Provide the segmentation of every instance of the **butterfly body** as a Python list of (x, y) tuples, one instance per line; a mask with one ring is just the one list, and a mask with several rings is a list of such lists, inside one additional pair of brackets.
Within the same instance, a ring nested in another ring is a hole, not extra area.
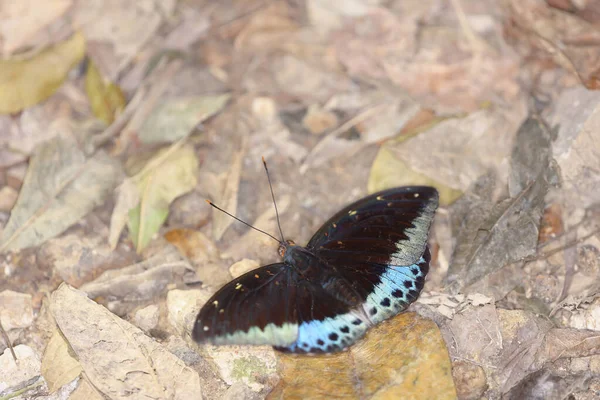
[(429, 187), (406, 187), (386, 190), (366, 197), (344, 208), (323, 225), (304, 248), (289, 241), (281, 243), (279, 252), (283, 259), (281, 263), (271, 264), (246, 273), (223, 287), (209, 300), (199, 313), (194, 326), (193, 337), (197, 342), (219, 344), (268, 344), (283, 352), (304, 353), (325, 353), (343, 350), (361, 338), (370, 327), (406, 309), (418, 296), (423, 287), (430, 259), (427, 243), (428, 232), (438, 201), (437, 191)]

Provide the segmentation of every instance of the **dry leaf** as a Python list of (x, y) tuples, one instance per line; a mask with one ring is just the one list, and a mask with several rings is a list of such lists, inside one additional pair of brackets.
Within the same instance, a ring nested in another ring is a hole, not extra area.
[(196, 185), (196, 174), (198, 166), (198, 162), (194, 149), (190, 146), (179, 147), (163, 149), (150, 159), (142, 171), (132, 178), (136, 183), (140, 198), (139, 204), (128, 212), (128, 225), (129, 231), (138, 253), (143, 250), (158, 231), (168, 216), (170, 203), (176, 198), (192, 190)]
[(487, 173), (490, 168), (502, 170), (503, 166), (502, 161), (512, 152), (512, 139), (516, 133), (519, 126), (526, 116), (524, 107), (520, 103), (508, 112), (503, 112), (493, 109), (481, 110), (470, 114), (463, 118), (454, 118), (442, 121), (438, 123), (430, 129), (408, 140), (393, 147), (396, 156), (403, 161), (413, 169), (436, 179), (453, 188), (465, 191), (481, 176)]
[(111, 249), (114, 250), (117, 246), (120, 235), (127, 222), (129, 210), (133, 209), (140, 203), (140, 195), (135, 182), (132, 178), (126, 178), (121, 185), (116, 188), (116, 203), (111, 218), (109, 236), (109, 244)]
[(136, 398), (151, 398), (188, 399), (200, 397), (202, 392), (198, 374), (187, 366), (183, 362), (137, 328), (111, 313), (105, 308), (88, 299), (84, 293), (63, 283), (51, 296), (51, 309), (59, 329), (74, 352), (91, 384), (104, 395), (112, 399), (130, 399), (133, 392)]
[(82, 370), (81, 366), (77, 360), (70, 354), (69, 346), (58, 330), (55, 330), (50, 340), (46, 346), (42, 360), (41, 372), (48, 385), (48, 389), (50, 393), (54, 393), (64, 385), (72, 381), (81, 374)]
[(293, 398), (312, 398), (331, 397), (355, 399), (456, 399), (456, 394), (451, 372), (451, 365), (446, 346), (436, 324), (413, 313), (404, 313), (369, 330), (365, 338), (347, 351), (338, 354), (310, 357), (284, 354), (280, 355), (281, 373), (281, 382), (269, 395), (268, 399)]
[(71, 68), (82, 60), (85, 52), (85, 40), (82, 34), (76, 33), (69, 39), (41, 52), (30, 58), (24, 60), (16, 59), (0, 60), (0, 114), (16, 113), (26, 108), (37, 104), (51, 96), (62, 84)]
[(73, 10), (73, 23), (81, 28), (88, 41), (104, 45), (111, 49), (106, 63), (94, 57), (102, 67), (101, 69), (110, 80), (116, 79), (119, 72), (131, 59), (137, 55), (143, 45), (149, 40), (159, 27), (163, 18), (172, 14), (175, 5), (175, 1), (164, 1), (156, 4), (151, 0), (141, 0), (134, 2), (123, 2), (119, 0), (107, 0), (100, 2), (86, 1), (77, 3)]
[(0, 251), (15, 250), (38, 245), (51, 238), (60, 234), (83, 217), (96, 206), (102, 204), (116, 185), (122, 173), (118, 161), (112, 159), (100, 151), (88, 160), (72, 138), (58, 136), (38, 146), (32, 156), (18, 200), (11, 213), (11, 217), (4, 230)]
[[(231, 164), (223, 184), (223, 188), (219, 196), (215, 201), (218, 205), (226, 211), (235, 215), (237, 207), (238, 197), (238, 192), (243, 159), (246, 152), (247, 138), (244, 136), (240, 150), (233, 155)], [(222, 212), (215, 209), (213, 212), (213, 224), (212, 229), (213, 237), (216, 241), (220, 240), (227, 228), (233, 223), (234, 219)]]
[(77, 387), (69, 396), (69, 400), (104, 400), (105, 398), (99, 393), (97, 389), (93, 387), (87, 379), (81, 379)]
[(372, 165), (367, 187), (369, 193), (374, 193), (378, 191), (395, 187), (400, 186), (423, 185), (435, 187), (440, 193), (440, 205), (449, 205), (462, 195), (461, 191), (445, 185), (423, 174), (417, 172), (411, 169), (403, 162), (394, 156), (393, 152), (386, 146), (382, 146), (379, 151)]
[[(119, 269), (105, 271), (96, 279), (81, 286), (80, 290), (84, 291), (92, 298), (102, 298), (108, 301), (116, 301), (128, 302), (136, 307), (141, 302), (153, 299), (165, 292), (169, 284), (182, 281), (185, 274), (194, 270), (188, 262), (182, 258), (174, 247), (167, 245), (163, 250), (147, 260)], [(128, 308), (128, 304), (121, 304), (123, 310)]]
[(2, 39), (3, 53), (5, 57), (13, 53), (17, 50), (30, 46), (33, 47), (38, 45), (37, 40), (41, 34), (45, 37), (49, 36), (45, 29), (68, 10), (72, 6), (73, 0), (52, 0), (41, 2), (34, 0), (23, 0), (19, 1), (3, 0), (0, 3), (0, 35)]
[(544, 207), (544, 200), (548, 187), (548, 182), (542, 178), (538, 178), (517, 196), (503, 201), (495, 205), (484, 218), (481, 224), (465, 225), (457, 238), (457, 243), (453, 256), (453, 262), (450, 266), (448, 273), (448, 282), (453, 284), (453, 290), (470, 285), (484, 277), (508, 265), (536, 253), (539, 227)]
[(162, 143), (169, 143), (174, 142), (188, 135), (198, 124), (219, 112), (225, 105), (230, 98), (230, 94), (222, 94), (213, 96), (202, 96), (167, 100), (155, 108), (139, 130), (138, 136), (141, 142), (145, 144)]
[(187, 258), (193, 262), (198, 264), (202, 264), (219, 259), (219, 251), (213, 242), (200, 231), (189, 229), (176, 229), (167, 232), (164, 236), (167, 241), (172, 244)]
[(114, 120), (116, 115), (120, 113), (125, 108), (126, 100), (119, 86), (110, 81), (106, 82), (92, 60), (89, 60), (85, 80), (85, 89), (91, 105), (92, 110), (95, 116), (104, 122), (105, 124), (110, 125)]

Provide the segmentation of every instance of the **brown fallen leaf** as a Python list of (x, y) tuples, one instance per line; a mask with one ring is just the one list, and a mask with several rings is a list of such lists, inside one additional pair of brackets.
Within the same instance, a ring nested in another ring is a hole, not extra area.
[(374, 398), (381, 399), (456, 399), (456, 393), (451, 372), (451, 365), (447, 349), (439, 330), (434, 322), (423, 318), (412, 312), (402, 314), (371, 329), (363, 340), (344, 353), (311, 357), (280, 354), (281, 381), (267, 398), (271, 399), (335, 398), (364, 399)]
[(0, 114), (16, 113), (40, 102), (51, 96), (61, 85), (70, 70), (83, 59), (86, 45), (82, 34), (76, 33), (69, 39), (37, 54), (30, 58), (22, 60), (16, 59), (0, 60)]
[(103, 307), (90, 300), (84, 293), (63, 283), (52, 295), (50, 307), (60, 331), (73, 351), (90, 383), (102, 394), (112, 399), (131, 399), (134, 392), (138, 398), (151, 398), (188, 399), (200, 397), (202, 393), (198, 374), (157, 342), (147, 336), (139, 329), (119, 318)]

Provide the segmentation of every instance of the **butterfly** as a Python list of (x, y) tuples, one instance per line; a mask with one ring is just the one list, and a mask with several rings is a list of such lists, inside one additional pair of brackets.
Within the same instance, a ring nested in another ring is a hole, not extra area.
[(229, 282), (214, 294), (201, 309), (194, 324), (192, 336), (196, 342), (220, 345), (242, 344), (257, 345), (272, 345), (276, 350), (292, 353), (329, 353), (344, 350), (363, 337), (369, 328), (403, 311), (419, 296), (429, 269), (430, 253), (427, 244), (430, 226), (438, 205), (438, 192), (433, 187), (415, 186), (389, 189), (365, 197), (345, 207), (328, 220), (314, 235), (304, 248), (289, 240), (280, 240), (279, 252), (283, 261), (255, 269)]

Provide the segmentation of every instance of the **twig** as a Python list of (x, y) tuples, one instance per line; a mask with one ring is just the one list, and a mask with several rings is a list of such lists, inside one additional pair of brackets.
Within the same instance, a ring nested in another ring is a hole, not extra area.
[(17, 357), (9, 337), (8, 336), (7, 332), (4, 329), (0, 319), (0, 332), (7, 345), (10, 350), (14, 360), (17, 362)]

